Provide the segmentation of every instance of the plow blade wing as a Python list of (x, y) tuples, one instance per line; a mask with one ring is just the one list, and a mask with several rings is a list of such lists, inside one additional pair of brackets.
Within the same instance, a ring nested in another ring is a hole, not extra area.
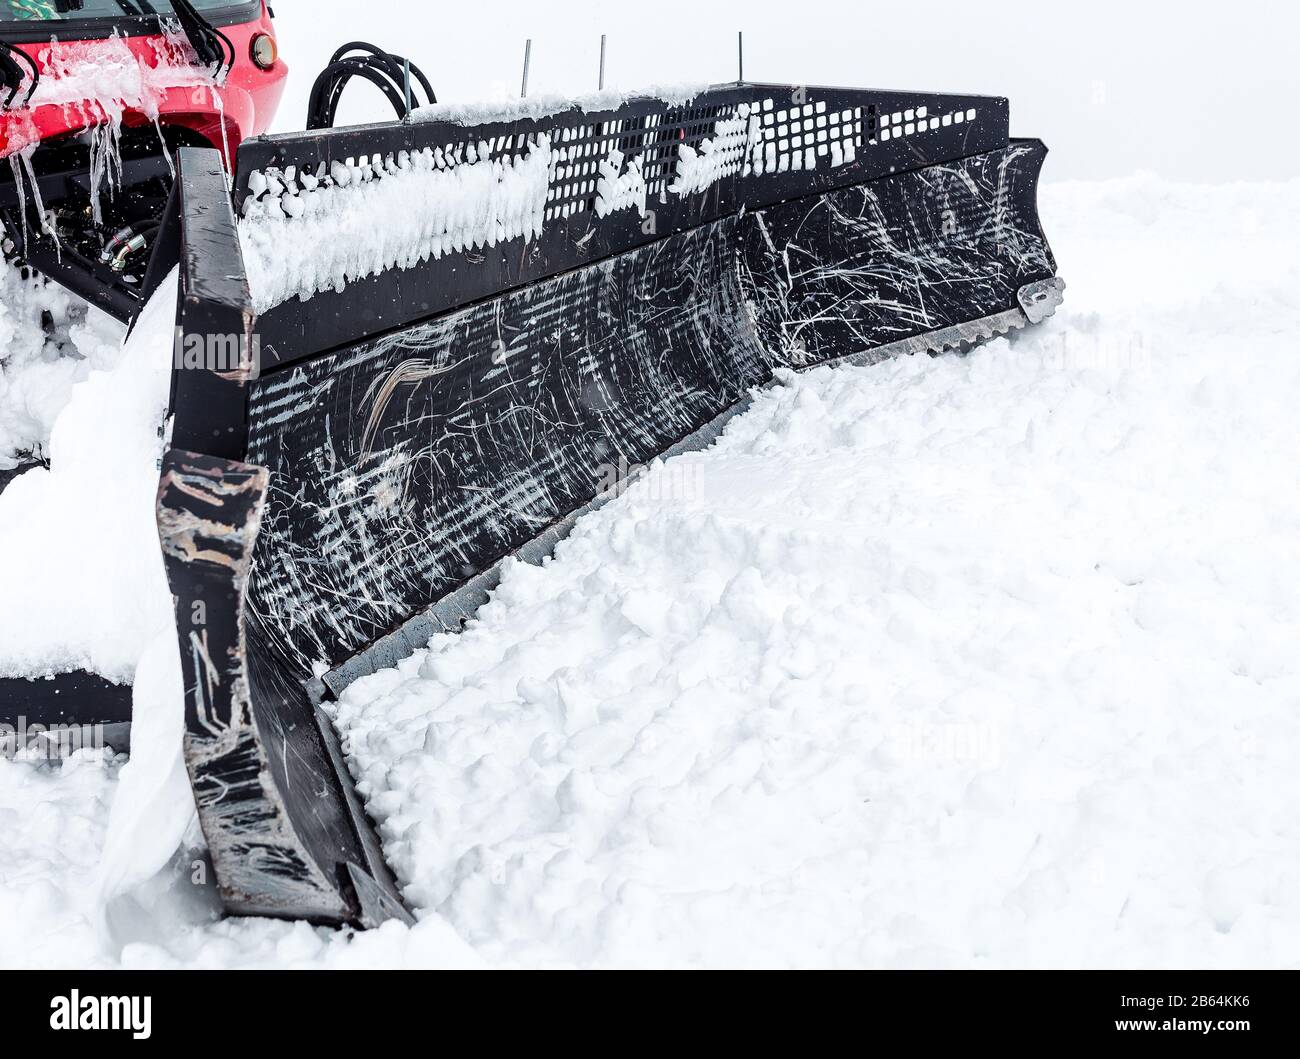
[[(964, 347), (1048, 316), (1064, 288), (1037, 219), (1035, 188), (1046, 151), (1040, 142), (1008, 139), (1006, 100), (766, 85), (717, 87), (682, 106), (643, 98), (604, 113), (577, 110), (474, 127), (421, 121), (254, 140), (241, 149), (232, 202), (215, 155), (188, 151), (181, 165), (182, 273), (172, 447), (165, 464), (158, 512), (187, 682), (187, 759), (223, 897), (232, 911), (365, 924), (408, 914), (354, 789), (328, 715), (329, 702), (358, 677), (410, 655), (434, 632), (457, 629), (485, 599), (506, 556), (540, 562), (581, 513), (609, 498), (610, 471), (709, 443), (775, 370)], [(470, 183), (492, 166), (475, 240), (436, 214), (442, 200), (419, 181)], [(406, 228), (376, 242), (362, 238), (367, 206), (382, 210), (393, 187), (412, 205)], [(247, 354), (236, 363), (204, 364), (201, 352), (232, 340)], [(301, 209), (284, 198), (325, 194), (328, 204)], [(490, 197), (519, 178), (523, 196)], [(337, 223), (342, 244), (323, 238)]]

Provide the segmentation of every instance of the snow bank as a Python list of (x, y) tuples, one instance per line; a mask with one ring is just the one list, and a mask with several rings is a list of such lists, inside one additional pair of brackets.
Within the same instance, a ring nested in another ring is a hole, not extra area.
[(551, 161), (550, 141), (544, 134), (531, 139), (526, 150), (491, 153), (487, 143), (467, 142), (445, 152), (440, 148), (336, 163), (313, 174), (290, 169), (253, 173), (238, 231), (255, 306), (260, 313), (295, 296), (303, 299), (394, 268), (404, 269), (451, 252), (480, 248), (518, 237), (530, 238), (541, 232)]
[(428, 916), (412, 931), (394, 923), (364, 934), (313, 928), (306, 924), (244, 919), (217, 920), (207, 882), (195, 886), (197, 857), (189, 854), (173, 863), (150, 885), (134, 890), (132, 908), (115, 907), (106, 925), (100, 857), (111, 809), (114, 814), (123, 759), (107, 751), (81, 751), (58, 768), (37, 757), (13, 761), (0, 758), (0, 907), (6, 926), (0, 933), (0, 968), (126, 967), (131, 968), (203, 967), (284, 968), (337, 967), (479, 968), (486, 965), (438, 916)]
[(150, 302), (115, 365), (104, 370), (92, 370), (71, 390), (71, 398), (55, 423), (47, 448), (51, 469), (35, 468), (15, 479), (0, 497), (0, 677), (35, 677), (83, 668), (119, 682), (129, 682), (137, 661), (155, 632), (171, 622), (171, 602), (158, 546), (154, 510), (162, 445), (160, 434), (168, 396), (177, 287), (174, 275)]
[(131, 758), (122, 771), (101, 859), (101, 889), (105, 904), (132, 891), (164, 869), (189, 837), (189, 845), (202, 847), (193, 795), (182, 752), (185, 727), (184, 688), (177, 637), (173, 628), (159, 632), (138, 662), (132, 692)]
[(5, 929), (0, 932), (0, 967), (57, 968), (92, 966), (101, 963), (94, 925), (96, 898), (95, 881), (102, 836), (114, 794), (118, 765), (110, 751), (81, 750), (58, 768), (36, 755), (29, 760), (9, 761), (0, 756), (0, 834), (0, 909), (4, 914)]

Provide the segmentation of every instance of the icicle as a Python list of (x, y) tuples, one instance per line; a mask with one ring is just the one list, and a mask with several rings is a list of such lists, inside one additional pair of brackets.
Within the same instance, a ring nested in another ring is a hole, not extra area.
[(39, 183), (36, 177), (32, 160), (37, 147), (33, 145), (20, 153), (23, 165), (31, 185), (34, 203), (43, 231), (52, 237), (57, 247), (59, 243), (56, 229), (49, 222), (44, 205)]
[(221, 130), (222, 143), (223, 173), (225, 178), (227, 193), (232, 192), (232, 180), (230, 174), (230, 166), (231, 158), (227, 127), (225, 122), (223, 98), (214, 84), (209, 90), (213, 105), (217, 111)]
[(120, 128), (116, 122), (111, 121), (92, 128), (90, 136), (90, 184), (92, 216), (96, 226), (103, 223), (100, 195), (101, 186), (107, 181), (110, 202), (120, 187), (122, 174), (120, 151)]
[(37, 145), (33, 145), (8, 157), (14, 177), (14, 186), (18, 197), (24, 253), (26, 252), (29, 234), (28, 227), (28, 209), (27, 186), (32, 188), (32, 204), (36, 211), (41, 230), (53, 239), (57, 249), (61, 250), (56, 229), (50, 223), (44, 207), (43, 199), (34, 169), (32, 160)]
[(154, 127), (157, 132), (159, 139), (162, 153), (168, 165), (171, 178), (174, 183), (176, 176), (176, 171), (173, 159), (162, 131), (159, 119), (155, 116), (152, 121)]
[(18, 196), (24, 252), (26, 252), (28, 240), (27, 215), (27, 205), (23, 173), (19, 166), (19, 154), (14, 154), (9, 157), (10, 164), (13, 171), (15, 187)]

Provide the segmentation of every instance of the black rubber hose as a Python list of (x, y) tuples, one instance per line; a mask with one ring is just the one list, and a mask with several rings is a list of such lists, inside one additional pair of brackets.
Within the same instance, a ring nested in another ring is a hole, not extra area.
[(213, 27), (213, 32), (216, 36), (229, 52), (229, 59), (224, 63), (226, 75), (233, 69), (236, 59), (236, 52), (234, 44), (228, 36), (219, 28)]
[[(308, 106), (307, 129), (312, 130), (332, 127), (337, 116), (337, 109), (344, 90), (353, 77), (360, 77), (376, 85), (382, 91), (399, 118), (407, 117), (407, 61), (401, 56), (390, 53), (368, 43), (356, 41), (344, 45), (335, 51), (329, 63), (313, 83)], [(436, 96), (426, 75), (415, 64), (409, 64), (409, 76), (423, 91), (428, 103), (436, 102)], [(420, 105), (419, 92), (413, 89), (410, 101), (412, 107)]]
[(383, 71), (367, 64), (361, 58), (341, 60), (328, 66), (313, 87), (307, 124), (308, 130), (314, 130), (333, 127), (337, 106), (343, 90), (353, 77), (361, 77), (376, 85), (385, 95), (399, 117), (405, 114), (405, 100), (402, 92)]
[(172, 7), (201, 63), (206, 66), (215, 65), (219, 71), (224, 70), (228, 74), (236, 59), (235, 47), (229, 37), (210, 23), (194, 6), (191, 0), (172, 0)]
[(9, 108), (21, 87), (23, 74), (21, 69), (11, 56), (7, 47), (0, 49), (0, 86), (8, 87), (10, 91), (3, 105), (5, 109)]
[(6, 76), (4, 83), (12, 83), (12, 88), (4, 104), (5, 109), (10, 107), (21, 88), (22, 77), (24, 72), (15, 60), (15, 57), (22, 59), (30, 70), (31, 84), (24, 100), (24, 105), (29, 103), (40, 81), (39, 67), (36, 61), (24, 51), (7, 42), (0, 40), (0, 56)]
[[(354, 41), (337, 48), (330, 62), (338, 61), (351, 51), (362, 51), (368, 53), (388, 66), (395, 81), (399, 84), (403, 84), (408, 61), (404, 56), (390, 52), (363, 41)], [(411, 76), (418, 81), (424, 91), (427, 103), (437, 103), (436, 95), (428, 78), (416, 64), (410, 62), (409, 67)]]

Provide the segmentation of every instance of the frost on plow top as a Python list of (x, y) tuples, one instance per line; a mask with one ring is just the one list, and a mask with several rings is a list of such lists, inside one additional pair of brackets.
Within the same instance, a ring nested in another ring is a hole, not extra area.
[(372, 159), (322, 161), (313, 173), (290, 168), (251, 173), (239, 234), (256, 309), (261, 313), (295, 296), (305, 300), (322, 291), (343, 289), (349, 282), (451, 254), (493, 247), (515, 239), (530, 240), (541, 233), (552, 162), (550, 139), (542, 133), (517, 152), (494, 155), (486, 141), (461, 143), (452, 151), (433, 148)]

